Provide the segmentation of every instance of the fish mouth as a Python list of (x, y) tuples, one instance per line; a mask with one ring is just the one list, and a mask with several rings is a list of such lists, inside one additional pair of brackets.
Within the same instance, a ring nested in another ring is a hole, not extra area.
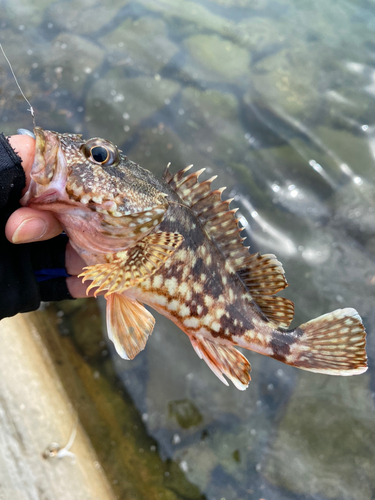
[(57, 190), (52, 188), (53, 189), (49, 189), (39, 196), (36, 198), (32, 199), (31, 198), (27, 204), (27, 206), (31, 207), (34, 206), (44, 205), (56, 202), (59, 198), (59, 194)]
[[(31, 179), (29, 187), (27, 191), (20, 201), (21, 205), (26, 206), (36, 205), (40, 208), (46, 209), (46, 205), (50, 206), (57, 201), (65, 201), (69, 198), (66, 192), (67, 176), (67, 165), (65, 157), (61, 149), (60, 139), (56, 133), (49, 131), (45, 131), (39, 127), (34, 127), (34, 134), (36, 141), (34, 160), (30, 175)], [(22, 128), (23, 135), (30, 135), (30, 131)]]

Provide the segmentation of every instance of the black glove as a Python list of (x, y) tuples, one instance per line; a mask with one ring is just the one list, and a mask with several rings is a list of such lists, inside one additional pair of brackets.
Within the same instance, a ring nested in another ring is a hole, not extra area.
[(19, 201), (22, 190), (25, 186), (26, 180), (20, 157), (16, 154), (2, 133), (0, 136), (0, 297), (0, 319), (14, 315), (20, 312), (27, 312), (37, 309), (42, 301), (53, 301), (73, 298), (69, 293), (66, 282), (67, 273), (65, 267), (65, 251), (68, 239), (64, 234), (49, 240), (35, 243), (13, 244), (6, 239), (5, 232), (5, 225), (10, 215), (20, 207)]

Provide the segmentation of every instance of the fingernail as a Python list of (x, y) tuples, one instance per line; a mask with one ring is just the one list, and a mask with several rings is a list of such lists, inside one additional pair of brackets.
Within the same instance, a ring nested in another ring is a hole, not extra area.
[(25, 243), (34, 241), (38, 240), (43, 237), (47, 230), (47, 223), (41, 218), (36, 217), (24, 220), (16, 230), (13, 235), (12, 240), (13, 243)]

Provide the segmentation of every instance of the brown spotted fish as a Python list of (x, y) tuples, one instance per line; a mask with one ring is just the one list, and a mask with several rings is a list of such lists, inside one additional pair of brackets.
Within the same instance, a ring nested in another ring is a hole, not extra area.
[(366, 371), (365, 331), (360, 316), (353, 308), (339, 309), (287, 331), (294, 314), (292, 301), (275, 295), (287, 286), (282, 266), (274, 255), (251, 254), (244, 245), (235, 210), (229, 208), (231, 201), (221, 199), (223, 189), (211, 190), (212, 178), (199, 183), (199, 177), (203, 170), (191, 173), (188, 167), (172, 175), (167, 168), (161, 180), (126, 157), (111, 142), (98, 138), (85, 141), (80, 135), (62, 134), (35, 128), (36, 151), (29, 189), (22, 201), (24, 205), (53, 212), (63, 226), (73, 246), (87, 264), (83, 274), (85, 280), (91, 280), (88, 290), (95, 287), (97, 292), (106, 291), (108, 334), (121, 358), (132, 359), (143, 349), (154, 327), (154, 318), (143, 304), (150, 306), (170, 319), (188, 335), (194, 349), (223, 383), (228, 384), (226, 377), (240, 390), (246, 389), (250, 380), (250, 363), (236, 348), (242, 347), (274, 358), (287, 364), (309, 371), (334, 375), (356, 375)]

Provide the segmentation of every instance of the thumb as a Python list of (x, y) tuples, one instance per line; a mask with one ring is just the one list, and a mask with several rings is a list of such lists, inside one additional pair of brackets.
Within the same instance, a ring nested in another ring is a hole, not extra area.
[(29, 184), (30, 180), (30, 174), (32, 166), (34, 160), (35, 148), (35, 139), (29, 136), (25, 135), (15, 135), (8, 138), (9, 142), (13, 148), (20, 157), (22, 161), (22, 166), (25, 172), (26, 178), (26, 187), (24, 191), (25, 192)]
[(8, 240), (13, 243), (26, 243), (36, 241), (43, 241), (55, 237), (63, 231), (62, 227), (55, 217), (51, 213), (24, 207), (25, 208), (20, 208), (11, 214), (6, 224), (5, 233)]

